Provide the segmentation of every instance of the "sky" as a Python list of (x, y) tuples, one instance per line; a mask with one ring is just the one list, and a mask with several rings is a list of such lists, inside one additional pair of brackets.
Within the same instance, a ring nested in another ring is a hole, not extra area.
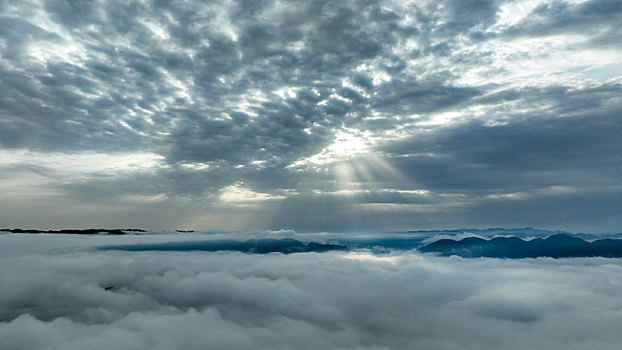
[(0, 237), (0, 271), (4, 285), (0, 297), (0, 348), (7, 350), (94, 349), (341, 349), (516, 350), (521, 349), (618, 350), (621, 342), (622, 302), (622, 261), (618, 259), (588, 258), (560, 259), (464, 259), (457, 257), (440, 257), (409, 251), (375, 254), (369, 251), (284, 254), (246, 254), (238, 252), (136, 252), (101, 250), (102, 245), (205, 239), (205, 235), (92, 236), (4, 234)]
[(622, 80), (622, 4), (619, 0), (431, 1), (276, 1), (47, 1), (0, 1), (0, 224), (4, 227), (48, 228), (135, 227), (150, 229), (189, 229), (334, 231), (442, 229), (461, 227), (532, 227), (588, 232), (622, 232)]

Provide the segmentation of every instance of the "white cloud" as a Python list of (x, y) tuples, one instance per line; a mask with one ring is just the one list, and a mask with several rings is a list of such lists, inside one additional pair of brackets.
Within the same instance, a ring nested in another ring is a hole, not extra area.
[(21, 167), (34, 166), (48, 169), (49, 172), (59, 174), (65, 177), (78, 177), (93, 173), (103, 173), (109, 175), (126, 172), (148, 171), (161, 167), (164, 157), (155, 153), (147, 152), (126, 152), (113, 154), (107, 153), (86, 152), (66, 153), (56, 152), (52, 153), (44, 152), (37, 152), (20, 149), (16, 150), (0, 150), (0, 166), (17, 168)]
[(221, 190), (219, 197), (220, 201), (237, 203), (252, 202), (282, 199), (286, 197), (277, 195), (272, 195), (265, 193), (259, 193), (243, 187), (244, 184), (239, 182), (232, 185), (226, 187)]
[(536, 259), (514, 260), (439, 258), (408, 252), (375, 255), (367, 252), (248, 255), (239, 253), (98, 251), (91, 248), (102, 244), (169, 241), (171, 236), (86, 237), (43, 235), (0, 235), (1, 250), (9, 252), (0, 258), (3, 291), (0, 295), (0, 347), (4, 349), (205, 349), (271, 349), (275, 348), (294, 349), (409, 349), (414, 347), (428, 349), (616, 349), (622, 339), (619, 333), (622, 319), (618, 311), (622, 306), (622, 263), (614, 259)]

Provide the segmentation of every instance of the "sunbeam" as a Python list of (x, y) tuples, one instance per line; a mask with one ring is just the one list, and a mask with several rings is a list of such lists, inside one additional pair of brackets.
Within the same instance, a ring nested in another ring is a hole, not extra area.
[(306, 209), (305, 213), (315, 210), (316, 217), (308, 219), (319, 221), (332, 217), (332, 223), (343, 230), (360, 229), (369, 225), (372, 217), (382, 216), (384, 219), (378, 221), (376, 226), (384, 228), (392, 227), (392, 213), (397, 207), (384, 198), (409, 196), (414, 194), (422, 196), (427, 194), (426, 190), (416, 187), (410, 180), (383, 158), (383, 155), (374, 149), (374, 138), (367, 133), (363, 133), (353, 129), (344, 129), (336, 133), (334, 141), (315, 155), (299, 160), (289, 166), (290, 171), (296, 174), (298, 181), (296, 187), (300, 190), (297, 194), (284, 200), (279, 211), (287, 212), (293, 208)]

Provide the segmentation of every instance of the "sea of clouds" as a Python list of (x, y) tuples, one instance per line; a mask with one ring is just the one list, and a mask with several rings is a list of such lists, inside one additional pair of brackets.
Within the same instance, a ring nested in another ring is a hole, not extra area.
[(368, 250), (320, 253), (270, 254), (248, 254), (237, 252), (180, 252), (99, 250), (101, 246), (205, 239), (205, 235), (90, 236), (1, 234), (0, 242), (0, 349), (418, 349), (619, 349), (622, 337), (622, 261), (618, 259), (592, 258), (556, 259), (547, 258), (512, 260), (447, 258), (410, 251), (375, 252)]

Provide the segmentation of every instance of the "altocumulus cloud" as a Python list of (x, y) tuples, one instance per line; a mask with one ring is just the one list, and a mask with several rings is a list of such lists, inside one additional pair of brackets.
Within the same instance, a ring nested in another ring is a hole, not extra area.
[(452, 226), (533, 226), (578, 231), (615, 231), (620, 229), (620, 125), (621, 81), (619, 36), (622, 7), (617, 0), (467, 1), (269, 1), (109, 1), (27, 0), (0, 3), (0, 218), (7, 226), (138, 226), (152, 228), (193, 228), (326, 230), (432, 228)]
[(376, 255), (367, 251), (347, 252), (254, 255), (228, 252), (123, 252), (92, 249), (114, 240), (116, 244), (133, 240), (161, 242), (174, 238), (163, 236), (143, 236), (139, 238), (75, 237), (40, 235), (2, 235), (1, 269), (3, 288), (0, 297), (0, 346), (4, 349), (138, 349), (200, 349), (209, 348), (268, 349), (278, 348), (307, 349), (329, 348), (340, 349), (617, 349), (620, 344), (622, 265), (615, 259), (535, 259), (515, 260), (440, 258), (407, 251)]

